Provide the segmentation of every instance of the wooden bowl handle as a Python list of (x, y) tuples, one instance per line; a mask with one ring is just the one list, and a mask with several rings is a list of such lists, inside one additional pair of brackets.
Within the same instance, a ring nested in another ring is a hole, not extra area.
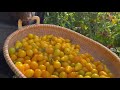
[[(40, 18), (38, 16), (34, 16), (30, 19), (32, 20), (36, 20), (36, 24), (40, 24)], [(18, 21), (18, 29), (21, 29), (23, 27), (22, 24), (22, 20), (20, 18)]]

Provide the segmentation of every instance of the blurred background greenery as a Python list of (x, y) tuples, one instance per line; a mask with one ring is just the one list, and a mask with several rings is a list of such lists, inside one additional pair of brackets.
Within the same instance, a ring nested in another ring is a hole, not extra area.
[(105, 46), (107, 47), (114, 52), (120, 57), (120, 12), (45, 12), (44, 21), (44, 23), (49, 24), (53, 24), (68, 28), (84, 35), (94, 40), (99, 42)]

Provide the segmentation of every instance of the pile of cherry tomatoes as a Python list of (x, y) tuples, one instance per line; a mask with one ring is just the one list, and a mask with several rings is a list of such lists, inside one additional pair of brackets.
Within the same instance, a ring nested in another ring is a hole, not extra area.
[(65, 39), (61, 37), (57, 37), (53, 35), (38, 36), (30, 33), (29, 35), (24, 38), (20, 41), (16, 41), (15, 45), (14, 46), (9, 48), (9, 54), (11, 59), (14, 63), (17, 68), (28, 78), (109, 78), (113, 77), (113, 75), (105, 65), (100, 61), (95, 61), (95, 59), (88, 53), (81, 53), (80, 50), (80, 45), (74, 44), (73, 45), (69, 39)]

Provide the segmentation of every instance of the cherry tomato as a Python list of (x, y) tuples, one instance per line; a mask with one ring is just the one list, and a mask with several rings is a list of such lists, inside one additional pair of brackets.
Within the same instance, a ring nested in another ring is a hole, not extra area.
[(55, 69), (56, 68), (60, 68), (61, 67), (61, 63), (58, 61), (54, 61), (53, 65)]
[(41, 77), (42, 71), (39, 69), (35, 69), (34, 76), (36, 78), (37, 78)]
[(33, 55), (33, 51), (31, 50), (27, 50), (26, 52), (27, 56), (31, 56), (30, 57)]
[(53, 65), (49, 65), (48, 67), (47, 65), (47, 70), (51, 75), (54, 71), (54, 69)]
[(24, 62), (25, 64), (29, 64), (30, 65), (31, 64), (31, 60), (25, 60)]
[(67, 78), (67, 76), (66, 72), (61, 72), (59, 75), (60, 78)]
[(77, 63), (75, 66), (75, 71), (78, 71), (82, 69), (82, 64), (81, 63)]
[(11, 54), (13, 55), (10, 55), (11, 60), (14, 61), (18, 58), (17, 57), (15, 54)]
[(66, 66), (65, 71), (68, 73), (72, 72), (73, 68), (70, 66)]
[(42, 70), (42, 72), (41, 76), (44, 78), (50, 78), (50, 76), (51, 76), (49, 72), (45, 70)]
[(30, 68), (29, 64), (23, 64), (24, 68), (24, 70), (30, 69)]
[(29, 35), (28, 33), (28, 38), (31, 39), (35, 36), (34, 35), (30, 33)]
[(15, 48), (11, 47), (10, 49), (9, 47), (9, 53), (10, 55), (15, 53), (16, 52)]
[(18, 53), (18, 57), (22, 58), (26, 56), (26, 52), (24, 50), (20, 50)]
[(34, 73), (34, 70), (30, 69), (28, 69), (26, 70), (24, 75), (28, 78), (29, 78), (33, 77)]
[(39, 69), (42, 70), (46, 70), (46, 66), (44, 65), (39, 65)]
[(95, 73), (94, 74), (93, 73), (91, 77), (94, 78), (99, 78), (99, 75)]
[(36, 61), (32, 61), (30, 64), (30, 68), (34, 70), (38, 68), (38, 63)]

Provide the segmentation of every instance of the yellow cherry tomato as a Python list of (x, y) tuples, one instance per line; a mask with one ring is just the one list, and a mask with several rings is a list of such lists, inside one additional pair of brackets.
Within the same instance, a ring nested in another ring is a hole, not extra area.
[(34, 70), (30, 69), (28, 69), (26, 70), (24, 75), (28, 78), (29, 78), (33, 77), (34, 73)]

